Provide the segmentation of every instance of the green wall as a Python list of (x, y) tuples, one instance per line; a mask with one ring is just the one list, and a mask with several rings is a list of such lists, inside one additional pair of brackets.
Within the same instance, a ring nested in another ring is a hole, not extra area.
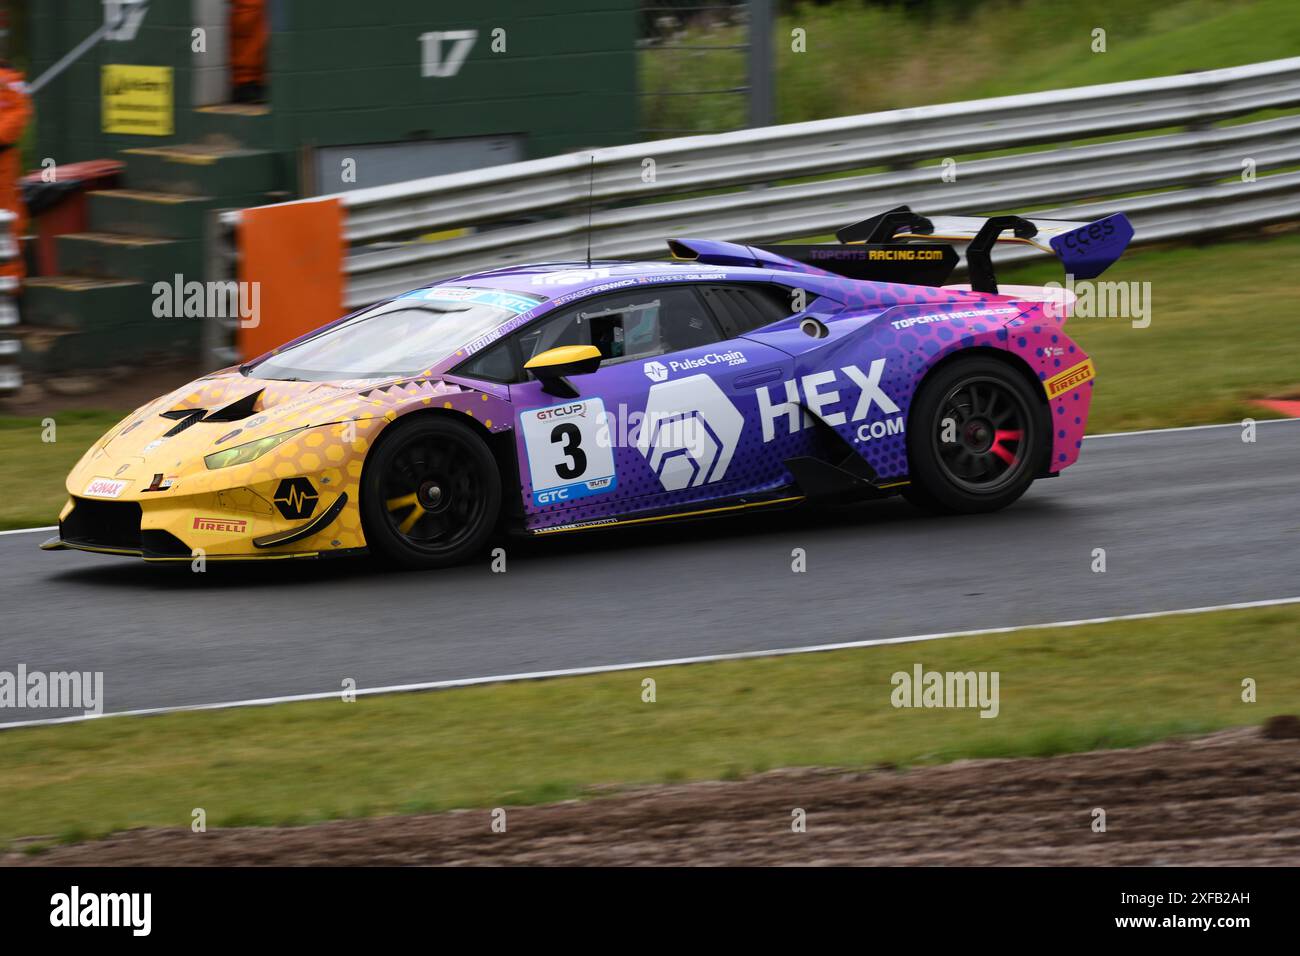
[[(304, 146), (344, 145), (521, 133), (529, 157), (631, 141), (638, 125), (635, 60), (637, 0), (477, 0), (470, 4), (440, 0), (271, 0), (272, 38), (269, 57), (270, 117), (234, 125), (192, 109), (195, 68), (203, 63), (191, 52), (192, 0), (152, 0), (138, 35), (130, 42), (103, 42), (37, 96), (37, 155), (67, 162), (110, 156), (121, 148), (193, 142), (212, 134), (233, 132), (246, 145), (288, 152)], [(172, 66), (175, 80), (175, 137), (104, 135), (100, 120), (100, 67), (107, 63)], [(101, 0), (38, 0), (27, 14), (33, 78), (101, 24)], [(478, 38), (457, 76), (422, 77), (420, 35), (428, 31), (478, 30)], [(500, 26), (506, 30), (506, 52), (492, 53), (492, 30)]]

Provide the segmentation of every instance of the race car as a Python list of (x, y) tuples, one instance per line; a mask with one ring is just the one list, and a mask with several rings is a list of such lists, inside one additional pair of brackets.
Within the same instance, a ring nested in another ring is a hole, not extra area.
[[(760, 246), (712, 240), (670, 239), (671, 261), (588, 261), (515, 266), (440, 281), (356, 312), (243, 364), (206, 375), (138, 409), (97, 441), (70, 473), (57, 536), (41, 546), (135, 556), (150, 561), (313, 558), (366, 552), (405, 568), (440, 567), (472, 559), (499, 534), (547, 535), (826, 501), (845, 502), (901, 494), (920, 506), (947, 512), (988, 512), (1015, 502), (1036, 479), (1056, 476), (1079, 456), (1094, 380), (1092, 361), (1062, 329), (1072, 300), (1063, 288), (997, 286), (990, 252), (999, 241), (1055, 252), (1075, 278), (1092, 279), (1118, 258), (1134, 234), (1123, 214), (1085, 223), (1000, 217), (922, 216), (903, 205), (839, 230), (839, 243)], [(964, 246), (970, 283), (945, 286), (959, 260), (956, 246)]]

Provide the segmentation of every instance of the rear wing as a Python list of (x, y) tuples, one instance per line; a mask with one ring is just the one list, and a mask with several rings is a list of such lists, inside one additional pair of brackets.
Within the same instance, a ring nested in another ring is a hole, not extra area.
[(952, 243), (964, 243), (972, 290), (996, 294), (997, 284), (990, 256), (997, 243), (1026, 245), (1057, 255), (1068, 273), (1079, 279), (1094, 279), (1119, 258), (1133, 237), (1134, 229), (1123, 214), (1114, 214), (1092, 222), (1034, 219), (1011, 215), (987, 217), (969, 216), (922, 216), (903, 205), (840, 229), (835, 235), (841, 244), (753, 246), (749, 248), (849, 278), (899, 282), (936, 286), (944, 284), (960, 261)]

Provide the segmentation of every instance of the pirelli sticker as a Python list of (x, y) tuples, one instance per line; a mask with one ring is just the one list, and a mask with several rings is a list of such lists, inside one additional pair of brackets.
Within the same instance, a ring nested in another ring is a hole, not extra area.
[(1094, 378), (1094, 369), (1090, 358), (1046, 380), (1045, 385), (1046, 391), (1049, 398), (1054, 398)]
[(244, 533), (247, 527), (247, 521), (240, 519), (231, 519), (216, 517), (208, 517), (196, 516), (193, 521), (193, 529), (197, 531), (228, 533)]

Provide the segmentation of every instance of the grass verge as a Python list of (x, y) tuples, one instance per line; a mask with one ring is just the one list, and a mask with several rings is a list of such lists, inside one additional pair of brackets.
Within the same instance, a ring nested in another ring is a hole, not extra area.
[[(798, 5), (778, 18), (774, 31), (778, 123), (783, 123), (1199, 71), (1292, 56), (1300, 44), (1300, 6), (1292, 0), (1094, 0), (1086, 4), (1064, 4), (1056, 0), (990, 0), (976, 4), (951, 0), (914, 4), (868, 4), (855, 0)], [(643, 127), (707, 131), (745, 126), (747, 104), (744, 95), (675, 95), (743, 86), (745, 65), (743, 52), (723, 48), (747, 42), (744, 26), (706, 26), (697, 21), (665, 46), (687, 49), (646, 48), (639, 58), (641, 88), (647, 95)], [(804, 30), (806, 52), (795, 52), (793, 30)], [(1105, 50), (1098, 52), (1096, 30), (1105, 30)]]
[[(1272, 715), (1300, 711), (1300, 660), (1295, 653), (1300, 607), (1285, 606), (831, 652), (369, 698), (102, 721), (0, 732), (0, 843), (27, 836), (74, 840), (139, 825), (188, 826), (193, 808), (203, 807), (215, 826), (293, 824), (345, 817), (546, 802), (589, 794), (594, 786), (727, 778), (784, 766), (906, 766), (972, 757), (1033, 756), (1137, 745), (1173, 735), (1260, 723)], [(1000, 715), (982, 719), (975, 710), (894, 709), (890, 676), (919, 662), (928, 670), (1000, 672)], [(1257, 681), (1258, 703), (1241, 702), (1243, 678)], [(645, 678), (655, 680), (656, 702), (642, 702)], [(113, 674), (108, 673), (104, 691), (111, 705)]]
[[(90, 445), (126, 414), (104, 411), (58, 412), (49, 418), (0, 417), (0, 486), (7, 490), (0, 498), (0, 530), (51, 525), (57, 521), (58, 512), (67, 499), (64, 483), (68, 473)], [(52, 434), (47, 427), (51, 421), (54, 427)]]

